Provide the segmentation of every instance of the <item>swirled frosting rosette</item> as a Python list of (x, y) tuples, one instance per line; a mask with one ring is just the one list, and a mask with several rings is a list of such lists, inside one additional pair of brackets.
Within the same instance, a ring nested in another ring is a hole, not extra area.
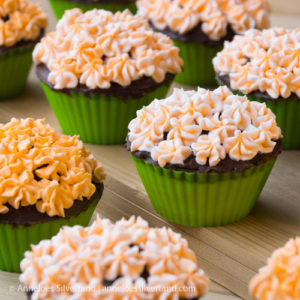
[(21, 263), (22, 273), (19, 280), (32, 292), (31, 299), (111, 299), (193, 299), (202, 297), (208, 290), (209, 282), (202, 269), (198, 269), (195, 253), (188, 246), (187, 241), (178, 234), (167, 228), (150, 228), (147, 222), (140, 218), (131, 217), (129, 220), (122, 219), (114, 224), (107, 219), (97, 218), (93, 224), (85, 228), (79, 226), (63, 228), (59, 233), (50, 240), (45, 240), (32, 247), (32, 250), (25, 253), (25, 257)]
[(186, 91), (179, 89), (175, 89), (172, 95), (164, 100), (157, 100), (137, 112), (137, 117), (129, 123), (128, 145), (131, 152), (146, 152), (151, 159), (161, 167), (169, 167), (176, 166), (188, 169), (192, 159), (196, 165), (209, 168), (217, 166), (223, 160), (231, 160), (232, 166), (237, 165), (241, 161), (248, 161), (253, 159), (257, 156), (273, 152), (277, 142), (281, 137), (281, 130), (276, 124), (275, 115), (264, 104), (248, 101), (246, 97), (236, 96), (226, 87), (221, 87), (213, 91), (200, 88), (196, 91)]
[(149, 197), (155, 209), (160, 215), (169, 220), (180, 224), (194, 226), (217, 226), (236, 222), (250, 213), (265, 183), (278, 155), (281, 151), (281, 129), (277, 126), (275, 115), (262, 103), (249, 101), (245, 96), (236, 96), (226, 87), (220, 87), (212, 91), (201, 88), (194, 91), (185, 91), (181, 89), (174, 89), (173, 94), (164, 100), (155, 100), (149, 105), (137, 111), (137, 117), (130, 122), (127, 140), (127, 148), (130, 152)]
[(213, 62), (218, 81), (222, 84), (226, 85), (234, 91), (244, 95), (248, 95), (249, 99), (266, 103), (278, 117), (278, 124), (282, 130), (284, 137), (283, 145), (285, 149), (300, 149), (300, 124), (299, 120), (300, 114), (300, 79), (299, 81), (300, 59), (299, 45), (300, 39), (300, 29), (298, 28), (291, 30), (280, 28), (274, 28), (262, 31), (251, 29), (241, 36), (236, 36), (232, 42), (226, 42), (222, 51), (218, 53)]
[(280, 98), (288, 99), (293, 95), (300, 98), (300, 79), (299, 81), (300, 57), (299, 45), (300, 39), (300, 28), (291, 30), (280, 28), (273, 28), (261, 31), (253, 29), (240, 36), (236, 36), (232, 42), (226, 42), (222, 51), (218, 53), (213, 62), (216, 73), (221, 77), (219, 81), (223, 82), (222, 76), (229, 76), (227, 82), (230, 88), (237, 90), (245, 94), (249, 94), (257, 92), (266, 93), (267, 98), (277, 99)]
[(0, 46), (10, 47), (21, 41), (33, 41), (37, 39), (40, 35), (42, 30), (46, 27), (47, 23), (47, 18), (45, 12), (41, 9), (39, 5), (33, 4), (27, 0), (3, 0), (0, 4)]
[(177, 75), (175, 80), (184, 84), (196, 86), (212, 86), (216, 85), (214, 71), (211, 61), (223, 45), (224, 41), (231, 40), (235, 34), (239, 34), (251, 28), (269, 28), (269, 6), (266, 0), (170, 0), (137, 0), (138, 13), (148, 19), (150, 24), (155, 30), (166, 34), (173, 39), (175, 44), (180, 48), (180, 54), (184, 61), (184, 68), (183, 72)]
[(129, 86), (133, 82), (143, 77), (149, 77), (158, 83), (164, 81), (168, 73), (175, 74), (181, 72), (182, 61), (178, 55), (179, 51), (168, 37), (162, 34), (153, 32), (145, 19), (133, 15), (128, 11), (113, 13), (102, 10), (92, 10), (84, 13), (79, 9), (73, 9), (66, 12), (56, 27), (56, 31), (48, 34), (36, 47), (33, 54), (34, 61), (38, 65), (42, 64), (50, 71), (46, 78), (53, 88), (58, 90), (75, 88), (82, 84), (90, 89), (109, 89), (113, 83), (123, 87)]
[(36, 120), (29, 118), (27, 119), (13, 119), (5, 124), (0, 124), (0, 225), (1, 231), (0, 240), (3, 250), (0, 254), (0, 270), (14, 272), (20, 272), (20, 262), (26, 250), (43, 239), (51, 238), (63, 225), (81, 225), (86, 226), (89, 222), (103, 191), (103, 182), (105, 175), (102, 166), (84, 146), (77, 136), (60, 135), (42, 119)]
[(242, 33), (251, 28), (256, 28), (260, 29), (269, 27), (269, 6), (266, 0), (242, 0), (244, 1), (231, 0), (227, 1), (221, 0), (138, 0), (137, 4), (140, 14), (148, 18), (158, 30), (169, 29), (183, 35), (191, 31), (196, 27), (200, 25), (203, 32), (212, 40), (219, 40), (226, 35), (229, 28), (236, 33)]
[(274, 251), (268, 261), (267, 265), (260, 269), (257, 275), (254, 276), (250, 282), (249, 287), (250, 295), (254, 298), (260, 300), (278, 300), (283, 299), (296, 300), (300, 298), (300, 238), (296, 237), (295, 239), (291, 239), (282, 247)]

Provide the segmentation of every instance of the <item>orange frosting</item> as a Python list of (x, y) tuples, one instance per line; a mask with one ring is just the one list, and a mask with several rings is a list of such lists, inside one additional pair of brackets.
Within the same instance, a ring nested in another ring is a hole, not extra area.
[(50, 240), (41, 241), (38, 245), (32, 247), (32, 251), (27, 251), (21, 265), (22, 273), (19, 280), (34, 292), (32, 296), (33, 299), (87, 299), (144, 300), (192, 298), (199, 298), (207, 292), (210, 282), (201, 269), (197, 269), (197, 262), (195, 253), (188, 246), (187, 241), (178, 234), (167, 228), (149, 228), (148, 223), (141, 218), (132, 217), (127, 220), (123, 219), (113, 224), (109, 220), (97, 218), (91, 226), (84, 228), (80, 226), (70, 227), (65, 227), (55, 236)]
[(174, 31), (184, 34), (190, 31), (202, 22), (202, 30), (213, 40), (219, 40), (226, 35), (229, 25), (237, 33), (241, 33), (251, 28), (268, 28), (270, 23), (269, 18), (269, 6), (266, 0), (178, 0), (138, 0), (137, 5), (139, 9), (138, 13), (147, 18), (159, 29), (169, 28)]
[(159, 101), (155, 100), (150, 104), (137, 112), (137, 117), (130, 122), (128, 138), (131, 143), (131, 151), (149, 151), (153, 160), (158, 162), (161, 167), (165, 167), (167, 163), (174, 164), (182, 164), (191, 154), (195, 154), (196, 162), (200, 165), (206, 165), (215, 166), (228, 155), (233, 160), (238, 161), (251, 159), (259, 153), (269, 153), (273, 151), (277, 140), (281, 138), (281, 129), (277, 126), (275, 115), (267, 108), (266, 104), (248, 100), (246, 97), (236, 96), (226, 87), (220, 87), (213, 91), (200, 88), (196, 91), (185, 91), (181, 89), (175, 89), (170, 97)]
[(35, 4), (31, 4), (28, 0), (1, 0), (0, 5), (0, 17), (3, 19), (0, 19), (0, 46), (12, 46), (20, 41), (31, 41), (36, 40), (39, 36), (42, 29), (46, 27), (47, 23), (47, 18), (45, 12), (41, 9), (39, 5)]
[(178, 54), (179, 50), (168, 37), (162, 34), (153, 32), (144, 18), (132, 15), (128, 10), (114, 14), (108, 11), (94, 9), (83, 14), (80, 9), (67, 10), (63, 17), (57, 24), (56, 31), (48, 34), (35, 48), (33, 57), (36, 64), (45, 64), (50, 71), (48, 81), (53, 84), (55, 89), (74, 88), (80, 83), (91, 89), (99, 88), (103, 89), (110, 88), (112, 81), (122, 86), (128, 86), (134, 81), (144, 76), (151, 77), (157, 82), (163, 82), (167, 73), (180, 73), (183, 62)]
[(95, 192), (95, 186), (92, 182), (102, 182), (105, 177), (102, 166), (84, 146), (77, 136), (71, 137), (57, 134), (53, 128), (45, 124), (44, 120), (34, 120), (29, 118), (27, 119), (12, 119), (8, 124), (0, 124), (0, 213), (6, 213), (10, 210), (5, 204), (9, 204), (17, 210), (22, 206), (35, 205), (38, 211), (42, 213), (46, 213), (50, 216), (64, 216), (64, 209), (70, 208), (73, 204), (75, 200), (89, 199)]
[(283, 247), (276, 250), (268, 260), (268, 265), (260, 269), (258, 274), (254, 276), (250, 282), (249, 289), (251, 296), (259, 300), (296, 300), (300, 299), (300, 238), (290, 239)]
[(213, 60), (214, 67), (216, 72), (221, 75), (229, 75), (231, 89), (242, 91), (245, 95), (255, 91), (265, 92), (274, 99), (281, 98), (289, 98), (292, 93), (300, 97), (300, 82), (299, 77), (300, 71), (300, 50), (299, 46), (300, 40), (300, 28), (292, 30), (287, 30), (280, 27), (261, 31), (255, 30), (250, 30), (241, 36), (236, 36), (232, 42), (225, 42), (225, 47)]

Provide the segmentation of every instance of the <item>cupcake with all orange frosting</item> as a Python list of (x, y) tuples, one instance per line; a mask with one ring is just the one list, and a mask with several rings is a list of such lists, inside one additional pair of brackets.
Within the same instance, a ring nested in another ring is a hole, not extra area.
[(281, 28), (274, 28), (266, 30), (249, 30), (244, 35), (236, 36), (232, 42), (226, 42), (223, 50), (217, 54), (213, 61), (218, 81), (222, 84), (227, 86), (235, 92), (245, 95), (251, 100), (265, 102), (270, 109), (276, 114), (278, 124), (282, 130), (284, 138), (283, 143), (284, 149), (300, 149), (300, 50), (299, 46), (300, 40), (300, 28), (289, 30)]
[(198, 299), (208, 292), (209, 282), (203, 270), (198, 269), (196, 255), (188, 246), (187, 240), (168, 228), (150, 228), (147, 222), (140, 218), (131, 217), (129, 220), (122, 219), (114, 224), (107, 219), (98, 218), (91, 226), (84, 228), (79, 226), (71, 227), (65, 227), (55, 236), (50, 240), (41, 241), (38, 245), (32, 246), (32, 250), (25, 253), (25, 257), (21, 264), (22, 273), (20, 279), (27, 289), (29, 298), (42, 300), (51, 299), (117, 299), (121, 300), (136, 299), (152, 300), (175, 299), (189, 300)]
[(2, 0), (0, 3), (0, 85), (0, 99), (4, 99), (13, 97), (20, 93), (24, 89), (31, 66), (32, 62), (32, 53), (34, 46), (38, 43), (42, 36), (47, 23), (46, 13), (41, 9), (39, 5), (30, 3), (28, 0)]
[(65, 10), (69, 10), (75, 8), (79, 8), (85, 12), (89, 10), (95, 9), (102, 9), (107, 10), (113, 12), (122, 11), (128, 8), (132, 13), (136, 13), (136, 0), (49, 0), (51, 5), (58, 20), (63, 16)]
[(221, 87), (213, 91), (200, 88), (196, 91), (186, 91), (176, 88), (171, 96), (163, 100), (156, 100), (137, 112), (137, 117), (130, 122), (127, 140), (127, 148), (131, 154), (149, 197), (156, 211), (165, 218), (176, 223), (193, 226), (214, 226), (223, 225), (235, 222), (249, 214), (260, 194), (278, 155), (281, 151), (281, 130), (276, 124), (275, 115), (262, 103), (248, 101), (246, 97), (236, 96), (226, 87)]
[(131, 14), (128, 10), (114, 14), (104, 10), (94, 10), (84, 13), (79, 9), (73, 9), (66, 12), (57, 25), (56, 31), (48, 34), (36, 47), (33, 55), (37, 72), (47, 97), (65, 133), (70, 134), (79, 134), (82, 140), (89, 143), (102, 144), (121, 144), (125, 142), (128, 123), (134, 116), (137, 110), (148, 104), (156, 97), (164, 98), (175, 75), (181, 71), (182, 61), (178, 54), (179, 50), (168, 37), (160, 33), (153, 32), (145, 19)]
[(261, 300), (296, 300), (300, 299), (300, 237), (296, 237), (295, 239), (290, 239), (283, 247), (276, 250), (268, 260), (267, 265), (259, 270), (258, 274), (254, 276), (250, 282), (249, 287), (250, 294), (254, 299)]
[(0, 232), (0, 241), (1, 245), (0, 258), (0, 270), (15, 272), (20, 270), (19, 264), (25, 251), (29, 249), (30, 245), (38, 243), (42, 239), (49, 238), (56, 234), (63, 225), (79, 225), (87, 226), (103, 191), (103, 181), (105, 177), (102, 166), (84, 146), (77, 136), (72, 136), (59, 135), (51, 126), (45, 124), (44, 120), (29, 119), (12, 119), (8, 124), (0, 124)]
[(260, 29), (269, 27), (269, 6), (266, 0), (162, 0), (137, 0), (138, 13), (148, 19), (151, 25), (155, 30), (166, 34), (172, 38), (174, 42), (180, 49), (180, 54), (184, 61), (184, 71), (175, 78), (178, 82), (190, 85), (216, 85), (213, 67), (211, 62), (216, 53), (222, 49), (224, 41), (231, 40), (235, 34), (240, 34), (251, 28), (256, 28)]

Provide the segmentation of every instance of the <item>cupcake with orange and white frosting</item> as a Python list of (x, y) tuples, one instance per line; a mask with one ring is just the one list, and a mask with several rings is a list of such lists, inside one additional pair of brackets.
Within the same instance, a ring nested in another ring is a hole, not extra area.
[(102, 166), (84, 146), (77, 136), (70, 136), (60, 135), (42, 120), (29, 119), (13, 119), (6, 124), (0, 124), (0, 158), (1, 162), (0, 169), (1, 176), (0, 185), (0, 226), (1, 230), (0, 241), (2, 249), (0, 253), (0, 269), (4, 271), (16, 272), (20, 270), (19, 264), (25, 251), (29, 249), (31, 244), (37, 244), (41, 239), (49, 238), (56, 234), (62, 226), (79, 224), (87, 226), (103, 191), (103, 182), (105, 175)]
[(26, 252), (25, 257), (21, 264), (22, 273), (20, 279), (27, 289), (29, 298), (42, 300), (51, 299), (137, 299), (153, 300), (174, 299), (198, 299), (208, 292), (209, 282), (203, 270), (198, 269), (196, 255), (188, 246), (187, 240), (180, 235), (167, 228), (150, 228), (147, 222), (140, 218), (131, 217), (129, 220), (122, 219), (114, 224), (107, 219), (97, 218), (93, 224), (85, 228), (79, 226), (71, 227), (65, 227), (55, 236), (50, 240), (41, 241), (38, 245), (33, 246), (31, 251)]
[(39, 41), (43, 35), (47, 22), (47, 18), (45, 13), (38, 4), (33, 4), (27, 0), (3, 0), (0, 4), (0, 88), (0, 99), (4, 99), (13, 97), (20, 93), (24, 89), (31, 66), (32, 62), (31, 55), (34, 47)]
[(94, 9), (83, 14), (78, 8), (66, 12), (57, 25), (56, 31), (48, 34), (36, 47), (33, 54), (37, 72), (47, 97), (65, 133), (70, 134), (79, 134), (82, 140), (89, 143), (106, 144), (122, 144), (125, 140), (129, 121), (134, 117), (136, 110), (149, 103), (156, 97), (164, 98), (175, 75), (181, 71), (182, 61), (178, 54), (179, 50), (167, 36), (160, 33), (153, 32), (145, 19), (131, 14), (128, 10), (114, 14), (108, 11)]
[(254, 276), (250, 282), (249, 287), (250, 294), (254, 299), (261, 300), (296, 300), (300, 299), (300, 236), (290, 240), (282, 247), (274, 251), (274, 252), (268, 260), (267, 265), (260, 269), (257, 275)]
[(270, 109), (276, 114), (278, 125), (281, 127), (284, 138), (283, 143), (284, 149), (300, 149), (300, 59), (300, 53), (299, 49), (300, 37), (300, 28), (289, 30), (281, 28), (274, 28), (266, 30), (249, 30), (244, 35), (236, 36), (232, 42), (226, 42), (223, 50), (217, 54), (213, 61), (214, 66), (218, 81), (222, 84), (227, 86), (233, 91), (246, 96), (251, 100), (265, 102)]
[(138, 13), (148, 19), (152, 27), (157, 31), (165, 33), (173, 39), (175, 44), (181, 48), (180, 54), (185, 63), (183, 72), (176, 77), (176, 80), (182, 83), (192, 85), (215, 85), (215, 77), (211, 61), (218, 51), (222, 49), (224, 41), (231, 40), (235, 34), (240, 34), (251, 28), (255, 28), (259, 29), (268, 28), (270, 24), (269, 17), (269, 6), (267, 0), (244, 0), (242, 1), (232, 0), (137, 0)]
[(163, 100), (155, 100), (148, 106), (137, 112), (137, 117), (130, 122), (127, 140), (127, 148), (131, 153), (148, 195), (156, 211), (167, 219), (180, 224), (196, 226), (216, 226), (235, 222), (249, 214), (255, 203), (266, 181), (276, 159), (281, 150), (281, 132), (276, 123), (275, 115), (262, 103), (248, 101), (246, 97), (236, 96), (226, 87), (221, 87), (213, 91), (200, 88), (196, 91), (187, 91), (175, 89), (171, 96)]

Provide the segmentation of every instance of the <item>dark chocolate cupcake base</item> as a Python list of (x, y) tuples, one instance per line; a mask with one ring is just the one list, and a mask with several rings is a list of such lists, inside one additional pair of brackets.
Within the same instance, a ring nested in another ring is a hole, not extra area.
[(98, 202), (103, 194), (104, 186), (102, 183), (95, 183), (96, 188), (95, 192), (90, 199), (75, 200), (73, 206), (65, 210), (65, 217), (55, 216), (51, 217), (45, 213), (41, 213), (36, 209), (35, 205), (23, 206), (18, 209), (13, 208), (10, 204), (6, 204), (9, 209), (8, 213), (4, 214), (0, 214), (0, 224), (9, 224), (16, 227), (19, 226), (29, 226), (33, 225), (37, 223), (43, 223), (61, 219), (69, 219), (74, 216), (78, 215), (89, 208), (89, 206)]
[[(221, 160), (216, 166), (209, 166), (209, 164), (203, 165), (199, 165), (196, 161), (196, 157), (192, 154), (185, 160), (183, 165), (179, 164), (172, 164), (168, 163), (164, 168), (172, 170), (189, 172), (193, 172), (202, 174), (211, 173), (219, 173), (238, 172), (242, 172), (252, 167), (261, 165), (277, 156), (281, 153), (282, 149), (282, 140), (278, 140), (272, 152), (263, 154), (260, 153), (250, 160), (246, 161), (237, 161), (233, 160), (227, 155), (225, 159)], [(135, 157), (145, 160), (147, 162), (149, 162), (155, 166), (159, 166), (157, 162), (152, 159), (150, 152), (142, 151), (138, 151), (132, 152), (130, 150), (131, 143), (129, 142), (127, 136), (127, 141), (126, 146), (127, 150), (131, 152)]]
[(116, 83), (111, 83), (111, 87), (106, 89), (102, 89), (98, 88), (94, 89), (91, 89), (84, 85), (79, 84), (76, 88), (63, 89), (59, 90), (55, 89), (53, 85), (48, 80), (48, 76), (50, 72), (48, 68), (45, 64), (40, 64), (36, 66), (36, 71), (37, 75), (41, 81), (47, 85), (51, 90), (60, 92), (69, 95), (72, 93), (79, 93), (89, 97), (100, 95), (115, 97), (119, 98), (125, 101), (130, 98), (134, 98), (138, 99), (155, 90), (161, 86), (169, 86), (176, 75), (167, 72), (165, 79), (161, 82), (157, 82), (151, 77), (147, 77), (145, 76), (139, 79), (134, 81), (128, 86), (124, 87)]

